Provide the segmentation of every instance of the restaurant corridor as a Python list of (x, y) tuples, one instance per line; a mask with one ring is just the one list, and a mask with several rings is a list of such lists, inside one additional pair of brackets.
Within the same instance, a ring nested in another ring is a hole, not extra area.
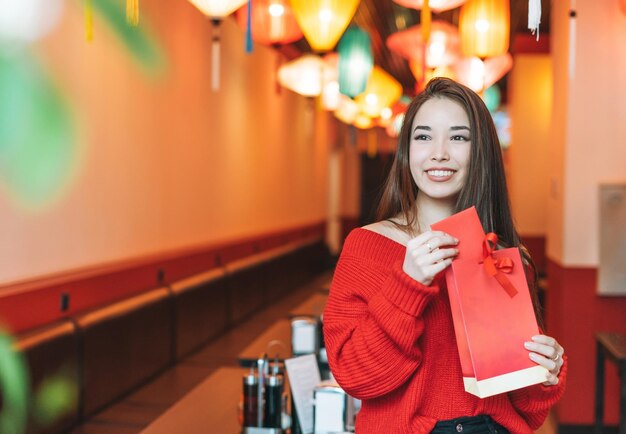
[[(215, 379), (217, 387), (192, 404), (188, 410), (198, 421), (181, 420), (179, 425), (193, 423), (201, 433), (236, 434), (241, 430), (237, 417), (237, 403), (240, 397), (242, 376), (249, 370), (240, 367), (238, 360), (241, 354), (256, 353), (255, 349), (261, 348), (257, 355), (262, 353), (265, 345), (276, 339), (281, 341), (267, 350), (273, 357), (277, 352), (290, 352), (290, 329), (278, 328), (274, 336), (271, 327), (280, 322), (288, 322), (289, 316), (300, 314), (319, 315), (323, 309), (331, 272), (324, 272), (303, 285), (296, 287), (275, 303), (250, 317), (242, 323), (226, 331), (203, 347), (193, 353), (128, 395), (99, 412), (71, 433), (76, 434), (129, 434), (141, 432), (204, 381), (221, 368), (229, 368), (237, 374), (223, 377), (233, 381), (225, 382), (219, 376)], [(152, 433), (173, 434), (186, 434), (191, 432), (185, 429), (179, 431), (159, 430), (158, 426), (147, 431)]]

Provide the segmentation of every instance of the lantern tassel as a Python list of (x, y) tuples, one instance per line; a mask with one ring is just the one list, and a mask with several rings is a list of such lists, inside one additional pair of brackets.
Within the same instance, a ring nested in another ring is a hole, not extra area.
[(132, 26), (137, 26), (139, 23), (139, 0), (126, 0), (126, 19), (128, 24)]
[(569, 13), (569, 63), (568, 67), (570, 80), (573, 80), (575, 76), (576, 58), (576, 21), (577, 13), (575, 9), (575, 0), (572, 0), (571, 5), (572, 8)]
[(84, 14), (85, 24), (85, 35), (86, 41), (91, 42), (93, 39), (93, 7), (92, 0), (85, 0), (84, 6), (85, 8)]
[(251, 23), (252, 18), (251, 14), (252, 8), (252, 0), (249, 0), (248, 3), (247, 14), (246, 37), (246, 42), (245, 49), (246, 53), (251, 53), (253, 50), (252, 36)]
[(431, 28), (431, 20), (432, 16), (431, 11), (429, 4), (429, 0), (424, 0), (423, 5), (421, 11), (420, 22), (421, 26), (423, 43), (424, 45), (428, 44), (430, 38)]
[(211, 75), (212, 90), (215, 92), (219, 90), (220, 86), (220, 30), (219, 28), (220, 24), (220, 20), (214, 18), (213, 23), (212, 53), (212, 77)]
[(536, 34), (536, 40), (539, 41), (539, 25), (541, 21), (541, 0), (529, 0), (528, 28), (531, 30), (531, 34)]

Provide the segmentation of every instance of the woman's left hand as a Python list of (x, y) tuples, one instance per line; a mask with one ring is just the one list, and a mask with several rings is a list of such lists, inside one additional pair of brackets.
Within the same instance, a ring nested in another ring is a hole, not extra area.
[(529, 356), (531, 360), (544, 367), (549, 371), (545, 382), (541, 384), (548, 386), (558, 384), (559, 381), (558, 376), (563, 364), (563, 358), (564, 350), (554, 338), (544, 335), (532, 336), (532, 341), (524, 344), (525, 348), (530, 351)]

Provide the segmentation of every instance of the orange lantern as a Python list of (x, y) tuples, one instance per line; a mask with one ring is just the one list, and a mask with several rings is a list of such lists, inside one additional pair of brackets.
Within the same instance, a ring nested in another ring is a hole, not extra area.
[(474, 56), (482, 58), (498, 56), (507, 52), (509, 45), (510, 11), (509, 0), (470, 0), (461, 7), (459, 26), (461, 41), (461, 50), (465, 56), (470, 57)]
[[(303, 37), (302, 31), (300, 29), (295, 18), (293, 11), (288, 0), (254, 0), (251, 14), (252, 38), (257, 42), (265, 45), (286, 44), (297, 40)], [(236, 11), (236, 17), (237, 21), (242, 28), (246, 30), (248, 11), (248, 4)]]
[(312, 49), (318, 52), (324, 52), (332, 50), (351, 20), (356, 10), (360, 0), (291, 0), (291, 4), (297, 21)]
[(378, 117), (383, 108), (392, 106), (402, 95), (402, 86), (398, 81), (380, 67), (374, 66), (367, 83), (366, 90), (355, 98), (355, 102), (360, 105), (360, 111), (370, 117)]
[[(433, 12), (437, 13), (448, 10), (453, 9), (463, 4), (466, 0), (428, 0), (428, 6)], [(425, 1), (423, 0), (394, 0), (394, 2), (405, 7), (419, 10), (423, 8)]]
[(457, 81), (469, 87), (476, 92), (481, 92), (494, 84), (504, 76), (512, 67), (513, 62), (512, 56), (508, 53), (502, 55), (482, 60), (476, 57), (463, 59), (452, 66)]

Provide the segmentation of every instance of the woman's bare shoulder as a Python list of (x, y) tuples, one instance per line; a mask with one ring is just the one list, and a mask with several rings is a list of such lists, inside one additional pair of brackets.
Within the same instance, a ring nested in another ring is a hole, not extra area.
[(368, 230), (377, 233), (405, 246), (410, 238), (410, 236), (389, 220), (383, 220), (362, 227), (362, 229)]

